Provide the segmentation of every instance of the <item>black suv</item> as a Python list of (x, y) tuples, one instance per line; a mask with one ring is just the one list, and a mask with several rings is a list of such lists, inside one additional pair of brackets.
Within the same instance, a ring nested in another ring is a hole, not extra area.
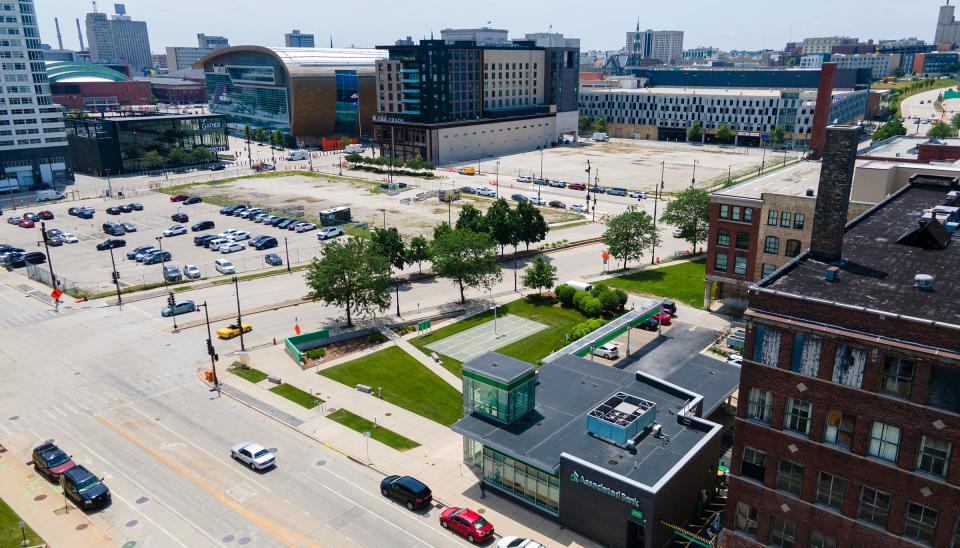
[(58, 482), (61, 475), (66, 471), (76, 466), (71, 457), (54, 444), (52, 440), (48, 440), (35, 448), (32, 453), (32, 463), (36, 471), (45, 477), (52, 481)]
[(213, 234), (205, 234), (207, 235), (202, 235), (194, 237), (194, 244), (197, 246), (205, 247), (208, 242), (218, 238), (218, 236)]
[(211, 229), (215, 228), (215, 223), (212, 221), (206, 220), (208, 221), (202, 221), (192, 225), (191, 230), (195, 232)]
[(427, 486), (415, 478), (408, 476), (391, 475), (381, 481), (381, 493), (386, 497), (391, 498), (404, 504), (408, 510), (412, 511), (431, 504), (432, 500), (432, 492)]
[(126, 246), (125, 240), (121, 239), (109, 239), (96, 245), (96, 249), (102, 251)]
[(274, 248), (278, 246), (278, 241), (275, 237), (269, 236), (263, 236), (250, 243), (250, 246), (258, 250), (262, 250), (267, 249)]
[(101, 478), (94, 475), (82, 465), (78, 465), (62, 473), (65, 496), (71, 500), (79, 507), (84, 510), (104, 507), (110, 504), (112, 499), (109, 488), (103, 483)]
[(109, 222), (102, 225), (103, 232), (108, 235), (117, 236), (122, 236), (126, 234), (126, 232), (122, 225), (115, 223), (109, 223)]
[(183, 213), (176, 213), (172, 215), (171, 216), (171, 220), (178, 223), (185, 223), (189, 221), (189, 216)]

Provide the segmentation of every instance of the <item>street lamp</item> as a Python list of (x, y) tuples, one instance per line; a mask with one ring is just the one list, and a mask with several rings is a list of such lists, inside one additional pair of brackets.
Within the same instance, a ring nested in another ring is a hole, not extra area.
[(697, 164), (698, 164), (700, 160), (694, 159), (693, 168), (693, 172), (692, 177), (690, 189), (691, 187), (691, 189), (695, 187), (695, 180), (696, 182), (695, 176)]
[(219, 384), (216, 368), (216, 362), (219, 358), (212, 344), (212, 336), (209, 315), (209, 310), (207, 302), (205, 301), (198, 307), (204, 307), (206, 324), (208, 337), (206, 342), (207, 344), (207, 352), (210, 357), (213, 375), (214, 387), (210, 390), (220, 392), (220, 382)]
[(112, 197), (112, 185), (110, 177), (110, 173), (111, 169), (107, 168), (105, 169), (108, 186), (108, 196)]
[(651, 257), (651, 265), (655, 264), (655, 260), (656, 238), (657, 234), (656, 230), (657, 214), (658, 203), (660, 198), (660, 193), (664, 186), (665, 164), (664, 160), (661, 164), (661, 180), (659, 186), (655, 187), (655, 195), (653, 219), (654, 231), (654, 237), (652, 242)]
[(288, 243), (288, 238), (284, 237), (285, 250), (286, 256), (286, 260), (288, 273), (292, 273), (290, 262), (290, 259)]
[(110, 254), (112, 266), (112, 281), (116, 287), (118, 302), (118, 306), (121, 311), (122, 309), (122, 299), (121, 292), (119, 284), (119, 280), (120, 276), (117, 270), (115, 260), (113, 248), (111, 246), (110, 250)]
[(728, 165), (728, 185), (731, 184), (732, 184), (732, 165)]
[(385, 208), (381, 208), (380, 211), (382, 212), (383, 216), (383, 228), (385, 231), (386, 227), (386, 210)]
[(155, 238), (158, 243), (159, 250), (161, 261), (162, 279), (165, 287), (169, 286), (168, 285), (164, 270), (165, 256), (162, 247), (162, 242), (163, 236), (159, 236)]
[(537, 147), (540, 152), (540, 176), (541, 182), (543, 179), (543, 160), (544, 146), (539, 146)]
[(237, 322), (240, 335), (241, 351), (245, 351), (245, 347), (243, 334), (244, 332), (242, 319), (242, 315), (240, 305), (239, 293), (238, 278), (237, 276), (233, 276), (232, 280), (235, 286), (235, 292), (237, 304), (237, 308), (238, 318)]
[(587, 167), (585, 171), (587, 173), (586, 184), (586, 207), (589, 208), (590, 194), (591, 172), (591, 164), (589, 158), (587, 161)]
[(500, 160), (496, 161), (496, 173), (495, 177), (496, 187), (496, 199), (499, 199), (499, 172)]
[[(58, 284), (53, 268), (52, 264), (52, 260), (49, 249), (49, 240), (45, 226), (45, 223), (41, 222), (40, 226), (42, 235), (42, 240), (45, 247), (47, 262), (49, 266), (51, 275), (51, 282), (54, 289), (58, 289)], [(59, 305), (59, 299), (55, 302)]]

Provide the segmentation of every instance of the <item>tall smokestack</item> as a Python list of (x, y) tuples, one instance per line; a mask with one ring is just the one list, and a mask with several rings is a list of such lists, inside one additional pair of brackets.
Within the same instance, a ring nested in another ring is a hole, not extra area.
[(80, 24), (79, 18), (77, 18), (76, 23), (80, 48), (79, 52), (80, 51), (85, 51), (83, 36)]
[(856, 126), (830, 126), (825, 129), (822, 165), (818, 193), (816, 201), (811, 244), (811, 252), (814, 258), (830, 263), (838, 261), (842, 258), (842, 246), (849, 205), (850, 194), (860, 133), (860, 128)]
[(55, 17), (55, 24), (58, 43), (58, 48), (63, 51), (63, 45), (61, 29), (60, 28), (58, 18)]

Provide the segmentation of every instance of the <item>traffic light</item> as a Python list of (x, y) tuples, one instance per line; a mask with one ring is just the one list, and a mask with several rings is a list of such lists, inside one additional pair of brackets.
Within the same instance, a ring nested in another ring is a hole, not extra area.
[(175, 295), (171, 292), (168, 297), (167, 301), (168, 305), (172, 308), (176, 305)]
[(219, 361), (219, 357), (216, 353), (211, 341), (208, 337), (207, 342), (207, 349), (208, 355), (212, 357), (214, 361)]
[(116, 286), (119, 282), (120, 275), (118, 271), (113, 271), (112, 274), (112, 281)]

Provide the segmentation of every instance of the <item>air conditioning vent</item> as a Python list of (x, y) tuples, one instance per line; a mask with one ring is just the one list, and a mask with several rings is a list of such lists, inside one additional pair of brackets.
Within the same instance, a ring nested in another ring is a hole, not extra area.
[(930, 292), (928, 291), (933, 291), (933, 286), (934, 280), (933, 276), (925, 274), (917, 274), (914, 279), (915, 281), (915, 286), (921, 291)]

